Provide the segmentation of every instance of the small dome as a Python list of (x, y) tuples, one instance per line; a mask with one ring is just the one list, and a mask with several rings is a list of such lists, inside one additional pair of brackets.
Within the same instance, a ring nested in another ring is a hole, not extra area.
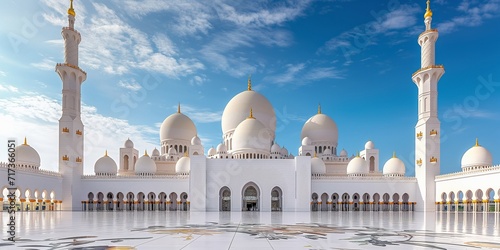
[(394, 155), (394, 156), (385, 163), (383, 167), (383, 175), (396, 176), (404, 176), (405, 172), (405, 165), (402, 160), (401, 160)]
[(201, 139), (197, 136), (196, 136), (192, 138), (191, 141), (191, 145), (201, 145)]
[(20, 165), (33, 166), (36, 168), (40, 167), (41, 162), (40, 157), (37, 151), (29, 145), (27, 144), (26, 139), (25, 140), (24, 144), (18, 145), (15, 149), (16, 156), (15, 157), (16, 161), (16, 165)]
[(174, 147), (170, 147), (168, 151), (168, 155), (177, 155), (177, 151)]
[(127, 139), (124, 144), (124, 147), (127, 148), (134, 148), (134, 144), (133, 141), (132, 141), (129, 139)]
[(244, 150), (257, 150), (261, 151), (268, 152), (271, 146), (272, 139), (268, 129), (258, 120), (254, 118), (248, 118), (237, 126), (233, 135), (233, 151)]
[(487, 167), (492, 166), (492, 162), (493, 162), (491, 153), (485, 148), (481, 146), (476, 141), (476, 145), (471, 148), (465, 152), (461, 160), (461, 168), (478, 167)]
[(157, 168), (155, 162), (146, 154), (140, 157), (137, 161), (135, 167), (135, 173), (138, 174), (155, 174), (157, 170)]
[(217, 153), (215, 148), (211, 147), (208, 151), (208, 156), (212, 156), (216, 154)]
[(169, 140), (180, 140), (191, 141), (191, 139), (197, 135), (197, 131), (194, 124), (190, 118), (183, 114), (179, 112), (173, 114), (167, 117), (163, 122), (160, 129), (160, 141)]
[(311, 160), (311, 170), (312, 174), (325, 174), (326, 172), (326, 167), (324, 162), (322, 159), (315, 157), (314, 156)]
[(325, 142), (330, 143), (337, 147), (338, 143), (338, 129), (336, 124), (329, 116), (320, 113), (313, 116), (307, 120), (302, 129), (301, 138), (309, 137), (313, 143), (318, 142)]
[(370, 140), (366, 142), (365, 145), (365, 149), (374, 149), (375, 147), (374, 143)]
[(152, 156), (160, 156), (160, 154), (159, 150), (155, 148), (152, 152)]
[(300, 145), (305, 146), (310, 146), (312, 144), (312, 140), (308, 137), (307, 136), (302, 139), (302, 144)]
[(340, 152), (340, 157), (347, 157), (348, 155), (347, 151), (345, 149), (341, 149), (343, 150)]
[(183, 157), (178, 160), (180, 161), (177, 161), (175, 168), (176, 173), (179, 174), (188, 174), (190, 171), (190, 158), (186, 156)]
[(217, 148), (216, 153), (219, 154), (226, 153), (227, 151), (227, 149), (225, 145), (221, 143), (217, 146)]
[(94, 169), (95, 174), (115, 175), (116, 175), (117, 171), (117, 165), (115, 161), (110, 157), (109, 157), (106, 152), (106, 155), (100, 158), (95, 162)]
[(285, 147), (282, 147), (281, 150), (281, 155), (286, 156), (288, 156), (289, 152), (288, 151)]
[(347, 169), (347, 175), (361, 175), (368, 174), (369, 172), (369, 168), (365, 160), (362, 158), (358, 156), (357, 156), (351, 160), (348, 164)]
[(276, 143), (274, 143), (271, 148), (271, 153), (280, 153), (281, 151), (281, 147)]

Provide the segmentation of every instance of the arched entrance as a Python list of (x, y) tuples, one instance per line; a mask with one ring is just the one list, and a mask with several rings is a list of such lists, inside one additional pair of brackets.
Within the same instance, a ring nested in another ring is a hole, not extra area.
[(155, 193), (151, 192), (148, 195), (148, 211), (153, 211), (157, 210), (155, 209), (156, 201), (156, 197)]
[(123, 193), (119, 192), (117, 195), (117, 205), (116, 210), (119, 210), (120, 211), (124, 209), (124, 197)]
[(282, 190), (278, 187), (274, 187), (271, 192), (271, 211), (282, 211)]
[(97, 195), (98, 201), (97, 199), (96, 209), (97, 211), (101, 211), (104, 210), (104, 196), (102, 192), (99, 192)]
[(311, 211), (318, 211), (318, 195), (317, 193), (313, 193), (311, 199), (312, 197), (311, 207)]
[(113, 210), (113, 193), (109, 192), (108, 191), (106, 205), (106, 210), (111, 211)]
[(219, 193), (219, 211), (231, 211), (231, 192), (229, 188), (225, 186), (226, 187), (222, 187)]
[(181, 192), (180, 199), (181, 199), (180, 208), (181, 211), (187, 211), (189, 210), (188, 197), (187, 193), (183, 192), (182, 194)]
[(321, 196), (321, 203), (320, 207), (321, 211), (328, 211), (328, 195), (327, 193), (323, 193)]
[(243, 196), (242, 203), (243, 203), (242, 207), (242, 211), (259, 211), (260, 208), (259, 203), (260, 191), (258, 187), (255, 183), (251, 182), (245, 185), (242, 190), (242, 198)]
[(172, 192), (169, 196), (169, 210), (172, 211), (176, 211), (177, 209), (177, 194), (174, 192)]
[(159, 199), (158, 210), (162, 211), (166, 211), (167, 209), (167, 205), (166, 207), (167, 201), (167, 196), (165, 192), (161, 192), (158, 197)]
[(91, 191), (88, 195), (88, 210), (91, 211), (93, 210), (94, 199), (94, 195)]

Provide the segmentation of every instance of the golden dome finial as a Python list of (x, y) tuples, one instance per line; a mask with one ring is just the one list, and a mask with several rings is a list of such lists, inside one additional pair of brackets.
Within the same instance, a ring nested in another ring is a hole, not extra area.
[(391, 158), (397, 158), (396, 153), (397, 152), (393, 151), (393, 157)]
[(188, 157), (188, 152), (186, 150), (184, 153), (184, 157)]
[(248, 118), (253, 118), (251, 119), (255, 118), (253, 116), (253, 110), (254, 109), (250, 108), (250, 113)]
[(105, 150), (105, 156), (108, 156), (108, 152), (109, 151)]
[(357, 153), (356, 157), (360, 157), (360, 151), (357, 151)]
[(149, 156), (147, 152), (147, 150), (145, 150), (144, 156)]
[(73, 8), (73, 0), (70, 0), (70, 7), (67, 12), (68, 14), (73, 16), (74, 18), (76, 15), (76, 14)]
[(322, 114), (321, 108), (321, 104), (319, 102), (318, 104), (318, 114)]
[(177, 113), (181, 113), (180, 102), (178, 104), (178, 108)]
[(480, 146), (478, 142), (478, 138), (476, 138), (476, 140), (475, 147), (476, 147)]
[(427, 8), (425, 14), (424, 13), (424, 18), (432, 17), (433, 14), (431, 9), (430, 8), (430, 0), (427, 0)]
[(24, 145), (29, 145), (27, 143), (27, 139), (25, 135), (23, 146)]
[(314, 158), (317, 158), (317, 152), (315, 150), (314, 154)]
[(248, 87), (248, 91), (251, 91), (252, 90), (251, 81), (251, 73), (248, 78), (248, 83), (247, 81)]

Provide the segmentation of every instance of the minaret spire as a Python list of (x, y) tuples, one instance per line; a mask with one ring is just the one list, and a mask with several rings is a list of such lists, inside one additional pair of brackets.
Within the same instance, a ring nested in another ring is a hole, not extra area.
[(249, 92), (250, 91), (252, 90), (251, 75), (251, 73), (248, 78), (247, 86), (248, 85), (247, 87)]
[(177, 113), (181, 113), (180, 102), (178, 104), (178, 108)]
[(432, 17), (433, 13), (431, 9), (430, 8), (430, 0), (427, 0), (427, 6), (426, 11), (424, 15), (424, 22), (426, 26), (426, 30), (430, 30), (432, 29), (431, 26)]
[(76, 16), (76, 14), (73, 8), (73, 0), (70, 0), (70, 6), (67, 12), (69, 16), (70, 15), (74, 17)]
[(321, 108), (321, 104), (319, 102), (318, 107), (318, 114), (322, 114)]

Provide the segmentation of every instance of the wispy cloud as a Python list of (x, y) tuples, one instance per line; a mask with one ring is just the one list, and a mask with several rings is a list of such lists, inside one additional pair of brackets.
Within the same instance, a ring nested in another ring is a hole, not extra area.
[(377, 20), (363, 24), (332, 38), (328, 41), (317, 51), (320, 53), (338, 53), (344, 57), (345, 65), (349, 65), (353, 59), (352, 57), (362, 52), (368, 47), (377, 43), (378, 36), (383, 35), (401, 35), (401, 31), (407, 32), (415, 25), (417, 20), (415, 14), (421, 12), (421, 8), (416, 5), (399, 5), (396, 9), (388, 11), (385, 15), (375, 17)]
[[(222, 111), (210, 111), (209, 109), (205, 108), (198, 108), (193, 106), (182, 104), (181, 107), (181, 112), (183, 113), (191, 119), (196, 123), (205, 123), (220, 122), (221, 120), (222, 115)], [(172, 106), (172, 108), (176, 110), (178, 106)]]
[(339, 79), (343, 78), (342, 72), (334, 67), (314, 67), (306, 63), (301, 63), (297, 64), (287, 64), (285, 67), (286, 69), (284, 73), (269, 76), (264, 79), (266, 80), (279, 85), (291, 84), (300, 85), (304, 85), (312, 82), (317, 80), (326, 79)]
[(128, 90), (135, 91), (137, 91), (141, 89), (143, 87), (134, 79), (132, 79), (128, 81), (122, 80), (121, 79), (118, 83), (118, 86), (124, 88)]
[(50, 59), (46, 58), (41, 61), (42, 62), (35, 63), (31, 63), (32, 66), (41, 70), (54, 70), (55, 68), (56, 62)]
[(457, 29), (461, 26), (470, 27), (478, 26), (482, 24), (484, 20), (500, 16), (500, 0), (473, 1), (467, 0), (463, 0), (458, 5), (457, 9), (461, 14), (457, 16), (448, 21), (438, 24), (438, 28), (440, 32), (447, 33), (451, 32)]
[[(36, 93), (32, 95), (24, 95), (19, 97), (4, 99), (0, 99), (0, 106), (4, 107), (0, 112), (0, 119), (3, 121), (0, 124), (0, 137), (5, 138), (14, 137), (20, 139), (26, 136), (30, 144), (39, 152), (42, 162), (42, 168), (55, 171), (58, 167), (58, 124), (57, 122), (61, 114), (61, 108), (60, 101), (46, 96)], [(120, 147), (123, 147), (123, 143), (129, 136), (134, 142), (136, 148), (141, 150), (148, 149), (150, 150), (155, 147), (154, 142), (156, 138), (158, 130), (149, 126), (141, 125), (131, 125), (125, 120), (102, 116), (95, 107), (87, 105), (82, 105), (82, 120), (85, 125), (85, 173), (89, 174), (93, 172), (93, 166), (96, 160), (102, 156), (105, 150), (108, 150), (110, 156), (119, 162), (118, 154)], [(1, 156), (0, 161), (5, 161), (4, 156)]]
[(6, 72), (0, 70), (0, 75), (1, 77), (5, 77), (7, 75)]
[(14, 87), (15, 86), (0, 83), (0, 91), (13, 92), (19, 92), (18, 88)]

